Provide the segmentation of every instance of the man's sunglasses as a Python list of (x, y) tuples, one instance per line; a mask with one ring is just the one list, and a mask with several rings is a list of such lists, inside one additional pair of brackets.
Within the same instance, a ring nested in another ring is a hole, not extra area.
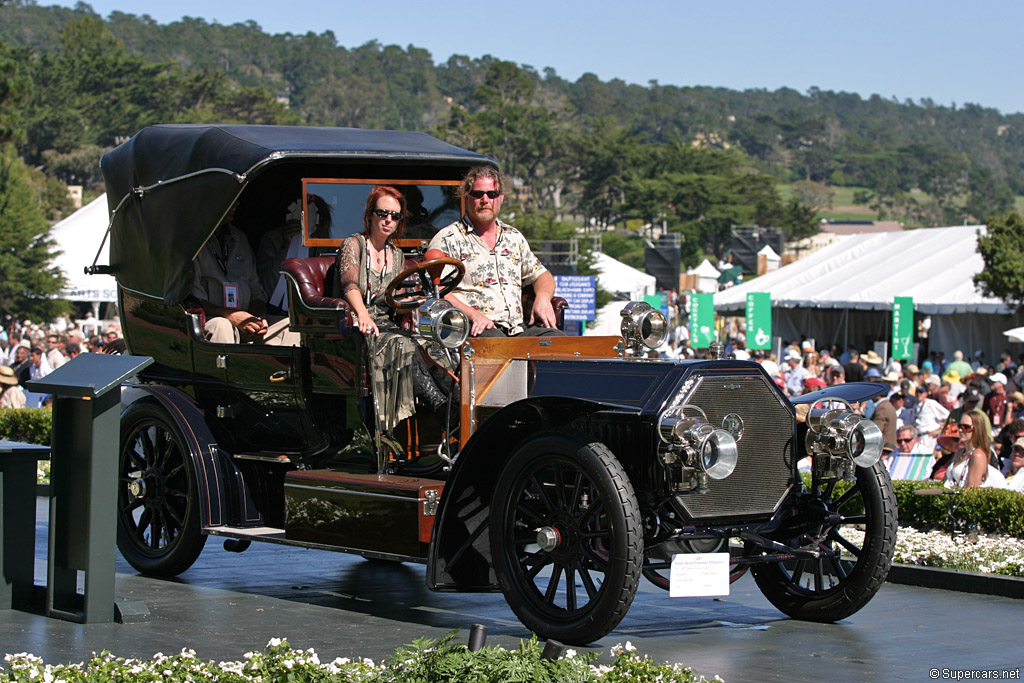
[(377, 217), (381, 219), (385, 219), (390, 216), (395, 222), (400, 222), (404, 216), (401, 212), (395, 211), (389, 211), (377, 208), (372, 211)]
[(909, 443), (913, 441), (913, 437), (909, 438), (898, 439), (897, 440), (898, 443)]
[(480, 199), (486, 195), (490, 199), (495, 199), (501, 194), (495, 190), (482, 191), (484, 190), (472, 190), (468, 192), (469, 196), (475, 199)]

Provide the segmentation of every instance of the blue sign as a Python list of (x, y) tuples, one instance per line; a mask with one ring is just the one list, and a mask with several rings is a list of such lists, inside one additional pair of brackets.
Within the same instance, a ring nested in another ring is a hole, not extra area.
[(596, 316), (596, 276), (556, 275), (556, 295), (566, 300), (568, 304), (564, 317), (565, 320), (590, 321), (594, 320)]

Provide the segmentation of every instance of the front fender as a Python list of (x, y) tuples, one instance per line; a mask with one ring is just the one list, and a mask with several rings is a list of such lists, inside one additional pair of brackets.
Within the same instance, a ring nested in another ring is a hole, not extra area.
[(858, 403), (872, 399), (885, 393), (889, 390), (888, 385), (880, 382), (854, 382), (835, 385), (791, 399), (794, 405), (805, 404), (810, 404), (831, 399), (839, 399), (851, 403)]
[(475, 432), (461, 452), (446, 485), (433, 529), (428, 558), (427, 582), (432, 591), (493, 592), (500, 590), (492, 568), (488, 531), (490, 504), (497, 479), (509, 454), (527, 437), (539, 431), (561, 427), (580, 417), (604, 410), (623, 410), (622, 406), (611, 406), (596, 402), (563, 397), (547, 396), (526, 399), (507, 405), (492, 416)]

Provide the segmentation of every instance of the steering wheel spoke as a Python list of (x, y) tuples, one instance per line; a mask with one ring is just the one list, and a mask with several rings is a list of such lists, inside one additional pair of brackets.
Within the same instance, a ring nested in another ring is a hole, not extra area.
[[(388, 286), (384, 294), (386, 303), (397, 310), (402, 311), (411, 310), (420, 306), (429, 298), (442, 298), (456, 288), (465, 273), (465, 265), (460, 261), (449, 256), (422, 261), (407, 268), (397, 275)], [(441, 275), (448, 266), (452, 267), (447, 274)]]

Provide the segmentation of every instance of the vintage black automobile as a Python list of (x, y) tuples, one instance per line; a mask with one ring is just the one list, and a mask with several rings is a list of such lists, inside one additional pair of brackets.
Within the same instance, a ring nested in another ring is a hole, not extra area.
[[(668, 590), (673, 556), (715, 552), (733, 579), (749, 568), (767, 598), (788, 616), (815, 621), (841, 620), (866, 605), (887, 577), (896, 536), (896, 502), (887, 472), (879, 462), (881, 432), (850, 407), (879, 393), (875, 384), (848, 384), (789, 401), (757, 363), (725, 358), (718, 347), (706, 359), (684, 362), (645, 358), (647, 347), (659, 345), (666, 328), (662, 315), (639, 301), (623, 308), (623, 336), (466, 340), (465, 319), (435, 298), (435, 261), (411, 266), (395, 303), (421, 305), (414, 317), (431, 357), (459, 379), (460, 428), (450, 435), (427, 408), (386, 434), (377, 429), (365, 338), (354, 328), (348, 305), (333, 292), (332, 256), (342, 238), (360, 229), (364, 200), (373, 184), (393, 184), (409, 197), (414, 216), (402, 248), (419, 259), (429, 236), (462, 212), (454, 189), (467, 167), (494, 161), (421, 134), (394, 131), (256, 126), (169, 125), (146, 128), (102, 158), (111, 215), (109, 270), (115, 274), (128, 351), (156, 359), (123, 394), (118, 499), (118, 547), (140, 573), (173, 576), (191, 567), (211, 534), (240, 552), (253, 540), (354, 553), (375, 559), (426, 563), (429, 588), (439, 591), (501, 591), (522, 623), (541, 637), (588, 643), (612, 631), (630, 607), (641, 576)], [(190, 295), (191, 261), (236, 202), (236, 225), (243, 226), (254, 248), (284, 222), (289, 205), (301, 206), (303, 255), (283, 262), (291, 329), (302, 336), (299, 346), (220, 345), (207, 342)], [(811, 472), (802, 478), (797, 462), (808, 456)]]

